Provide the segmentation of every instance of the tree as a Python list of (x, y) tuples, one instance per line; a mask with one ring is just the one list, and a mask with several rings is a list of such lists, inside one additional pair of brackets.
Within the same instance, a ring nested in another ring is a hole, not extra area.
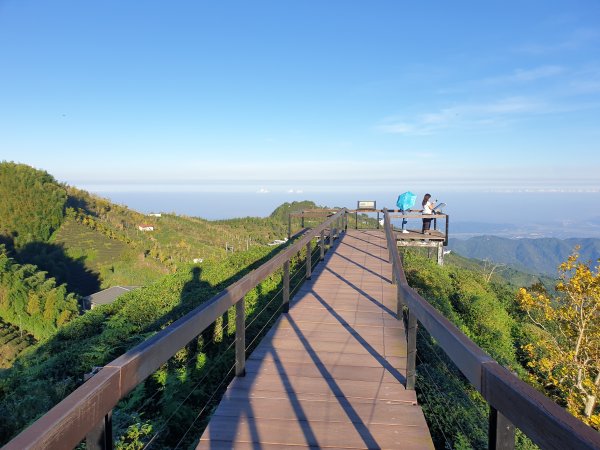
[(579, 261), (578, 246), (567, 260), (559, 266), (560, 279), (556, 287), (556, 294), (552, 296), (542, 292), (529, 292), (523, 288), (518, 292), (518, 301), (532, 322), (544, 331), (541, 338), (524, 346), (524, 350), (530, 359), (528, 365), (533, 371), (533, 377), (546, 388), (547, 393), (566, 406), (570, 412), (595, 428), (600, 430), (600, 416), (597, 405), (597, 399), (600, 392), (600, 264), (593, 273), (589, 266)]
[(492, 277), (495, 272), (499, 273), (506, 269), (507, 265), (503, 263), (494, 262), (487, 258), (483, 260), (484, 264), (482, 269), (485, 281), (488, 283), (490, 282)]

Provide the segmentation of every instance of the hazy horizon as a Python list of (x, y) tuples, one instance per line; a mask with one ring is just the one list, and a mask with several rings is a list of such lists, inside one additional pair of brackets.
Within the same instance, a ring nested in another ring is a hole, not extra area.
[[(594, 192), (575, 193), (521, 192), (510, 193), (494, 192), (442, 192), (430, 191), (434, 198), (448, 204), (444, 210), (451, 218), (450, 236), (465, 237), (480, 234), (494, 234), (515, 237), (600, 237), (600, 214), (588, 205), (600, 203), (600, 193)], [(176, 191), (168, 192), (100, 190), (95, 187), (91, 192), (144, 213), (155, 212), (173, 213), (213, 220), (250, 216), (257, 217), (266, 217), (277, 207), (285, 202), (310, 200), (322, 206), (355, 208), (358, 200), (376, 200), (378, 208), (396, 208), (395, 204), (398, 192), (365, 191), (333, 192), (236, 192)], [(420, 198), (425, 193), (415, 192)], [(77, 186), (87, 189), (91, 186)]]

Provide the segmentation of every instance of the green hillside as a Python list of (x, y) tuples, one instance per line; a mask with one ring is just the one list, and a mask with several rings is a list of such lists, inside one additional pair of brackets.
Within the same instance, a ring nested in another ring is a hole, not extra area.
[[(244, 218), (220, 221), (166, 214), (157, 217), (144, 215), (79, 189), (58, 183), (49, 173), (21, 164), (0, 162), (0, 241), (4, 265), (0, 274), (0, 316), (10, 325), (39, 338), (47, 338), (76, 315), (81, 297), (111, 286), (122, 285), (147, 286), (196, 260), (203, 268), (228, 260), (231, 256), (254, 250), (267, 252), (273, 249), (265, 244), (287, 236), (287, 206), (280, 207), (268, 218)], [(299, 202), (292, 205), (292, 211), (317, 207), (313, 202)], [(151, 225), (154, 231), (139, 231), (139, 225)], [(56, 291), (51, 302), (46, 301), (46, 293)], [(300, 222), (294, 224), (293, 232), (300, 228)], [(62, 305), (63, 299), (69, 306)]]
[(580, 254), (583, 261), (597, 261), (600, 257), (600, 239), (590, 238), (580, 238), (560, 239), (554, 238), (524, 239), (511, 239), (494, 236), (478, 236), (466, 240), (450, 239), (449, 244), (450, 249), (466, 257), (492, 261), (507, 264), (521, 270), (533, 273), (540, 273), (556, 278), (558, 265), (566, 260), (576, 246), (580, 246)]
[[(236, 253), (223, 260), (200, 267), (188, 265), (150, 285), (125, 294), (112, 304), (98, 307), (62, 327), (57, 334), (20, 358), (14, 366), (0, 377), (0, 443), (6, 442), (15, 433), (63, 398), (81, 383), (83, 375), (96, 366), (101, 366), (147, 338), (211, 297), (272, 256), (273, 248), (256, 247), (248, 251)], [(225, 315), (222, 319), (146, 381), (115, 410), (115, 435), (127, 441), (127, 433), (140, 425), (139, 412), (144, 411), (144, 422), (156, 430), (197, 383), (210, 371), (210, 376), (194, 394), (176, 421), (172, 423), (164, 438), (168, 442), (169, 435), (180, 436), (226, 375), (233, 361), (231, 345), (235, 330), (233, 316)], [(266, 331), (265, 325), (274, 318), (281, 304), (281, 273), (276, 273), (246, 296), (246, 306), (250, 324), (246, 332), (248, 342), (253, 342), (257, 335)], [(300, 258), (292, 261), (292, 272), (304, 270), (304, 263)], [(292, 289), (296, 288), (302, 277), (293, 277)]]
[(59, 185), (53, 177), (46, 172), (34, 169), (28, 166), (4, 161), (0, 163), (0, 242), (19, 247), (31, 242), (40, 241), (45, 242), (61, 224), (64, 216), (64, 207), (66, 200), (66, 192), (64, 186)]
[(499, 282), (503, 281), (515, 287), (530, 286), (540, 283), (548, 290), (552, 290), (556, 282), (556, 278), (541, 274), (535, 274), (517, 269), (506, 264), (480, 260), (478, 259), (465, 257), (457, 253), (450, 253), (444, 257), (445, 262), (451, 265), (469, 270), (481, 274), (482, 277), (487, 280)]
[[(65, 283), (70, 291), (84, 296), (113, 285), (144, 285), (176, 270), (179, 266), (197, 260), (206, 262), (223, 260), (229, 253), (248, 250), (252, 247), (262, 246), (276, 239), (283, 239), (287, 234), (287, 212), (318, 208), (313, 202), (295, 202), (280, 206), (267, 218), (243, 218), (217, 221), (167, 214), (156, 217), (142, 214), (79, 189), (57, 183), (51, 175), (24, 165), (2, 162), (0, 166), (0, 203), (3, 213), (0, 217), (0, 242), (5, 242), (15, 259), (22, 264), (33, 264), (56, 279), (58, 283)], [(154, 231), (139, 231), (139, 225), (151, 225)], [(299, 229), (300, 223), (294, 223), (294, 232)]]

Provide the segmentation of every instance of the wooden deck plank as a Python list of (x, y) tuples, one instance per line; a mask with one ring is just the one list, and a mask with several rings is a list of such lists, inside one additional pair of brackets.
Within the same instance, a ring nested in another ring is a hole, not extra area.
[(249, 357), (246, 364), (246, 377), (234, 378), (198, 444), (199, 449), (244, 448), (434, 448), (428, 429), (414, 392), (404, 390), (406, 363), (406, 341), (403, 323), (395, 319), (396, 303), (396, 289), (390, 284), (391, 270), (384, 236), (380, 231), (350, 231), (343, 236), (323, 262), (315, 267), (311, 278), (299, 290), (291, 301), (289, 313), (281, 317)]
[[(386, 352), (384, 340), (382, 336), (378, 336), (368, 341), (356, 340), (350, 336), (344, 340), (327, 340), (331, 333), (315, 332), (301, 336), (301, 340), (296, 339), (292, 340), (289, 336), (285, 336), (277, 335), (266, 340), (280, 350), (301, 351), (306, 354), (307, 341), (311, 342), (310, 348), (317, 352), (335, 353), (342, 352), (356, 356), (367, 355), (371, 355), (377, 358), (381, 356), (390, 356), (401, 357), (406, 355), (406, 347), (402, 353), (401, 347), (397, 347), (396, 353)], [(257, 350), (263, 352), (262, 348)]]
[[(311, 422), (300, 420), (263, 419), (257, 420), (241, 418), (232, 424), (231, 418), (222, 416), (215, 416), (197, 448), (210, 448), (210, 439), (232, 442), (232, 449), (239, 442), (247, 443), (307, 446), (314, 446), (320, 448), (339, 447), (361, 449), (433, 448), (427, 427), (373, 424), (369, 426), (362, 423), (340, 422)], [(208, 444), (203, 447), (203, 443)]]
[(296, 376), (321, 379), (365, 381), (374, 380), (382, 382), (405, 382), (404, 375), (397, 370), (391, 371), (383, 367), (375, 367), (355, 366), (336, 364), (325, 365), (320, 361), (316, 363), (306, 363), (286, 362), (284, 366), (276, 361), (268, 360), (257, 361), (250, 359), (246, 365), (246, 373), (262, 373), (276, 374), (290, 378)]
[(334, 398), (329, 400), (305, 399), (294, 399), (288, 402), (277, 399), (257, 397), (249, 400), (243, 399), (231, 399), (221, 404), (214, 413), (215, 416), (293, 420), (301, 417), (301, 420), (327, 422), (343, 422), (349, 419), (353, 423), (398, 425), (426, 427), (426, 423), (422, 415), (412, 414), (415, 408), (420, 409), (417, 405), (406, 403), (365, 402), (352, 404), (354, 414), (349, 417), (347, 412), (344, 408), (344, 402)]
[(255, 377), (255, 382), (247, 382), (242, 378), (237, 379), (232, 382), (223, 399), (238, 398), (248, 399), (261, 397), (281, 399), (285, 400), (290, 398), (290, 392), (293, 391), (294, 398), (309, 400), (333, 400), (337, 398), (345, 398), (353, 403), (370, 403), (375, 399), (379, 402), (401, 403), (416, 404), (416, 393), (410, 390), (400, 389), (398, 383), (382, 383), (375, 381), (337, 380), (333, 387), (325, 380), (303, 377), (297, 377), (283, 381), (279, 376), (262, 374)]
[(318, 359), (314, 356), (301, 349), (291, 349), (287, 348), (277, 352), (271, 349), (261, 348), (254, 352), (247, 361), (268, 362), (280, 362), (287, 366), (287, 363), (310, 364), (320, 364), (327, 368), (336, 366), (369, 367), (381, 368), (382, 364), (388, 364), (392, 367), (402, 371), (406, 371), (406, 357), (395, 357), (391, 356), (385, 357), (382, 355), (375, 357), (364, 352), (360, 353), (324, 351), (318, 351)]

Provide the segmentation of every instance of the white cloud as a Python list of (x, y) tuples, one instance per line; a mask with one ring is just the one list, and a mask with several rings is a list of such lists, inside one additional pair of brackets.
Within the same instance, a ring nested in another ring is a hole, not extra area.
[(292, 194), (299, 194), (303, 193), (303, 190), (301, 189), (290, 189), (286, 192)]
[(512, 74), (489, 78), (483, 81), (487, 83), (497, 84), (502, 83), (521, 83), (535, 81), (545, 78), (553, 77), (564, 73), (567, 71), (563, 66), (549, 65), (528, 69), (515, 69)]
[(381, 125), (377, 126), (378, 130), (386, 133), (410, 135), (429, 135), (453, 127), (469, 128), (474, 127), (489, 126), (497, 124), (509, 117), (528, 114), (536, 114), (552, 112), (550, 106), (540, 101), (523, 97), (510, 97), (487, 103), (457, 105), (441, 109), (435, 112), (418, 114), (412, 121), (393, 117), (385, 119)]
[(269, 190), (265, 188), (261, 188), (256, 192), (259, 194), (265, 194), (270, 193), (270, 190)]
[(517, 50), (521, 52), (538, 55), (566, 51), (571, 51), (580, 49), (588, 44), (598, 40), (600, 34), (599, 30), (586, 28), (576, 30), (567, 38), (557, 42), (549, 44), (542, 44), (532, 43), (521, 46)]

